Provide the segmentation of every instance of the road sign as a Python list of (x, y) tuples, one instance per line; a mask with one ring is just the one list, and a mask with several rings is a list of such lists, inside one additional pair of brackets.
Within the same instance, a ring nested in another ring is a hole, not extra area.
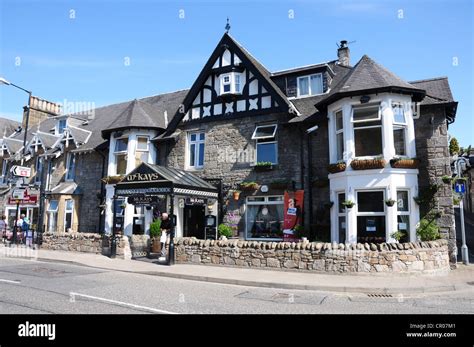
[(12, 198), (15, 200), (23, 200), (25, 196), (25, 189), (17, 188), (12, 191)]
[(12, 165), (11, 172), (14, 174), (12, 175), (23, 177), (30, 177), (31, 173), (31, 168), (14, 165), (13, 167)]
[(464, 194), (465, 192), (465, 183), (462, 181), (457, 181), (455, 184), (455, 189), (456, 193)]

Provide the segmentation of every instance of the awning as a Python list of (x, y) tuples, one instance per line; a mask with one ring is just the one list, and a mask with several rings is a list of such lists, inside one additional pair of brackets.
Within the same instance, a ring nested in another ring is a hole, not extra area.
[(121, 182), (117, 183), (115, 190), (117, 196), (150, 195), (167, 195), (171, 194), (187, 196), (193, 196), (213, 198), (218, 198), (218, 189), (204, 180), (188, 172), (181, 170), (169, 168), (157, 165), (143, 163), (123, 178)]

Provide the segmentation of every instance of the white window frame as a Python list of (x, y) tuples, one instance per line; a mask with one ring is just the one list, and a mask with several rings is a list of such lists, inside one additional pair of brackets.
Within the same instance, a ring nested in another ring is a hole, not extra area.
[[(129, 138), (127, 137), (122, 137), (115, 139), (114, 148), (114, 153), (113, 151), (114, 156), (115, 172), (116, 175), (119, 175), (118, 170), (118, 155), (125, 155), (126, 169), (128, 166), (128, 147), (130, 143)], [(125, 150), (117, 151), (116, 152), (117, 142), (121, 140), (126, 140), (127, 142), (127, 146)], [(124, 174), (126, 174), (127, 168), (125, 172)]]
[[(57, 231), (57, 221), (58, 216), (59, 204), (59, 200), (55, 199), (49, 201), (48, 207), (46, 211), (48, 215), (48, 219), (47, 230), (50, 232)], [(51, 203), (52, 201), (56, 201), (57, 205), (56, 204), (56, 209), (51, 209)], [(52, 222), (53, 218), (55, 222), (53, 226)], [(56, 229), (56, 230), (52, 230), (55, 229)], [(54, 229), (53, 227), (54, 225)]]
[[(396, 199), (397, 197), (396, 204), (396, 215), (397, 219), (396, 223), (397, 231), (400, 231), (398, 227), (398, 216), (408, 216), (409, 218), (409, 222), (407, 228), (408, 228), (407, 237), (409, 241), (411, 239), (411, 235), (410, 235), (412, 231), (410, 227), (411, 221), (411, 205), (410, 207), (411, 201), (411, 193), (409, 188), (404, 188), (400, 187), (396, 189)], [(398, 192), (402, 192), (402, 191), (407, 193), (407, 211), (400, 211), (398, 208)]]
[[(186, 167), (189, 169), (200, 170), (204, 168), (205, 160), (205, 150), (206, 146), (205, 142), (206, 138), (206, 135), (204, 131), (194, 131), (188, 133), (187, 139), (188, 141), (186, 153)], [(200, 144), (204, 144), (203, 162), (202, 165), (199, 165), (199, 153)], [(191, 151), (191, 147), (194, 143), (195, 146), (194, 151), (194, 165), (190, 165)], [(196, 135), (196, 140), (192, 141), (191, 138), (192, 135)], [(204, 134), (204, 140), (199, 139), (201, 134)]]
[[(74, 153), (68, 152), (67, 155), (66, 170), (65, 181), (73, 181), (75, 180), (75, 176), (76, 160)], [(71, 161), (72, 159), (72, 168), (70, 168)]]
[(399, 130), (400, 128), (403, 132), (404, 140), (404, 150), (405, 154), (398, 154), (396, 153), (395, 142), (395, 137), (393, 133), (393, 139), (394, 152), (396, 157), (407, 157), (408, 150), (407, 137), (407, 126), (405, 125), (399, 125), (398, 123), (394, 123), (393, 128), (393, 132), (394, 134), (395, 130)]
[(34, 152), (37, 152), (38, 150), (38, 146), (42, 146), (42, 143), (40, 139), (39, 139), (36, 135), (33, 139), (32, 143), (29, 146), (29, 148), (33, 149)]
[[(355, 109), (374, 107), (377, 104), (365, 105), (367, 106), (352, 105), (351, 110), (351, 115), (352, 129), (354, 145), (354, 158), (371, 158), (381, 156), (383, 156), (385, 145), (385, 140), (383, 124), (381, 117), (381, 104), (377, 102), (378, 106), (378, 113), (377, 118), (360, 120), (354, 120), (354, 113)], [(370, 129), (373, 128), (381, 128), (381, 140), (382, 144), (381, 153), (373, 155), (358, 156), (356, 152), (356, 137), (355, 133), (357, 129), (358, 130)], [(358, 126), (355, 124), (360, 123), (374, 122), (379, 120), (380, 124), (364, 126)]]
[[(356, 238), (358, 238), (359, 237), (358, 232), (358, 218), (359, 216), (363, 217), (368, 216), (381, 216), (385, 217), (385, 229), (384, 233), (385, 241), (386, 243), (388, 240), (388, 236), (387, 238), (386, 232), (388, 228), (388, 213), (385, 202), (386, 198), (386, 190), (382, 188), (378, 188), (376, 189), (359, 189), (355, 191), (356, 203), (356, 218), (355, 216), (356, 224)], [(371, 192), (383, 192), (383, 199), (382, 203), (384, 208), (384, 212), (359, 212), (358, 195), (358, 193), (369, 193)]]
[[(275, 138), (278, 127), (278, 124), (269, 124), (265, 125), (260, 125), (256, 126), (251, 138), (253, 140), (266, 139), (271, 138)], [(270, 127), (274, 126), (274, 130), (272, 134), (273, 135), (262, 136), (258, 136), (256, 135), (258, 130), (261, 128)]]
[(49, 159), (48, 163), (46, 180), (45, 185), (45, 190), (48, 191), (50, 190), (52, 177), (53, 172), (55, 168), (54, 169), (53, 161)]
[[(396, 102), (392, 102), (392, 106), (391, 104), (392, 110), (392, 118), (393, 124), (406, 126), (408, 125), (407, 118), (407, 117), (403, 103)], [(397, 108), (399, 107), (403, 110), (403, 114), (404, 122), (397, 122), (395, 118), (395, 108)]]
[(4, 158), (0, 161), (2, 162), (2, 166), (0, 180), (1, 183), (5, 183), (6, 176), (7, 174), (7, 169), (8, 163)]
[[(283, 205), (284, 209), (284, 195), (271, 195), (269, 196), (251, 196), (247, 197), (245, 202), (247, 206), (273, 205)], [(245, 220), (245, 240), (256, 240), (275, 241), (279, 241), (283, 240), (283, 236), (282, 238), (248, 238), (247, 236), (248, 232), (247, 209), (246, 207), (244, 216)], [(252, 199), (259, 198), (263, 198), (263, 201), (252, 201), (248, 198)], [(278, 201), (271, 201), (270, 198), (282, 198)], [(284, 218), (284, 214), (282, 217)], [(283, 229), (283, 224), (282, 227)]]
[[(235, 72), (232, 72), (223, 74), (219, 77), (220, 81), (220, 95), (231, 94), (241, 94), (242, 86), (242, 78), (241, 73)], [(224, 91), (224, 86), (226, 86), (229, 85), (230, 87), (229, 91)], [(227, 82), (223, 81), (228, 77), (229, 81)], [(236, 88), (238, 84), (239, 88)], [(237, 80), (238, 78), (238, 82), (237, 84)]]
[[(146, 163), (150, 162), (149, 161), (150, 149), (150, 138), (149, 136), (139, 135), (136, 140), (135, 161), (137, 158), (137, 153), (142, 153), (140, 154), (147, 153), (148, 153)], [(146, 149), (138, 149), (139, 139), (146, 139), (147, 141), (147, 145)]]
[[(344, 110), (340, 109), (334, 112), (334, 126), (335, 130), (336, 152), (336, 160), (339, 161), (344, 160), (345, 145), (344, 134), (344, 116), (343, 111)], [(339, 144), (338, 139), (338, 135), (342, 133), (342, 140), (343, 138), (342, 145), (341, 158), (338, 157), (338, 152), (339, 154), (338, 147)], [(338, 113), (340, 113), (342, 122), (342, 126), (341, 129), (337, 129), (337, 121)]]
[[(66, 232), (66, 223), (67, 215), (70, 214), (71, 214), (71, 232), (73, 228), (74, 218), (74, 212), (75, 204), (73, 199), (67, 199), (65, 200), (64, 201), (64, 208), (63, 231)], [(68, 210), (67, 206), (67, 202), (70, 201), (72, 202), (72, 209)]]
[[(316, 73), (314, 74), (313, 74), (297, 77), (297, 97), (311, 96), (324, 94), (324, 87), (323, 74), (321, 73)], [(321, 93), (312, 93), (311, 86), (311, 78), (312, 76), (316, 76), (319, 75), (321, 79)], [(302, 79), (308, 79), (308, 94), (301, 94), (300, 91), (300, 80)]]

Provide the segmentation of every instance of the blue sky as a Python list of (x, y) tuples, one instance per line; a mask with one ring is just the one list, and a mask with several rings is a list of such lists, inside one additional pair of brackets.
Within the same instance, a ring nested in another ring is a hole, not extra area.
[[(473, 37), (473, 1), (199, 1), (108, 1), (52, 1), (0, 0), (0, 75), (14, 83), (33, 91), (34, 95), (53, 101), (72, 101), (93, 103), (98, 106), (190, 87), (224, 32), (226, 17), (230, 17), (232, 27), (230, 33), (271, 71), (336, 59), (336, 42), (345, 39), (351, 41), (351, 61), (354, 65), (365, 53), (407, 81), (448, 75), (454, 97), (459, 103), (456, 123), (450, 126), (450, 134), (457, 137), (463, 146), (474, 144)], [(26, 94), (12, 87), (0, 86), (0, 116), (16, 119), (21, 119), (21, 110), (27, 99)]]

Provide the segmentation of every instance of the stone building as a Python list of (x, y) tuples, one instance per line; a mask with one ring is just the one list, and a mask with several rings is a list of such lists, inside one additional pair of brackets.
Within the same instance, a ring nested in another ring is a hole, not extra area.
[[(157, 212), (170, 209), (169, 202), (151, 206), (135, 205), (116, 195), (116, 183), (143, 163), (178, 170), (203, 179), (218, 189), (217, 199), (191, 199), (175, 197), (173, 214), (177, 216), (176, 232), (178, 236), (204, 237), (204, 217), (213, 214), (219, 222), (234, 226), (238, 237), (249, 240), (281, 241), (283, 237), (285, 192), (304, 191), (304, 204), (295, 210), (313, 239), (343, 243), (366, 242), (396, 242), (394, 232), (400, 232), (401, 240), (417, 240), (416, 227), (421, 217), (433, 216), (450, 245), (452, 255), (456, 253), (452, 196), (451, 188), (441, 185), (441, 176), (451, 173), (449, 162), (447, 128), (455, 120), (456, 106), (446, 77), (407, 82), (365, 55), (353, 66), (347, 41), (342, 41), (335, 60), (279, 71), (271, 72), (226, 32), (220, 40), (190, 89), (139, 99), (95, 109), (87, 116), (80, 115), (58, 116), (43, 108), (47, 115), (31, 128), (28, 147), (30, 165), (37, 168), (35, 158), (43, 158), (46, 175), (46, 225), (53, 230), (104, 231), (110, 233), (115, 220), (127, 235), (146, 233)], [(2, 138), (4, 161), (10, 165), (19, 160), (21, 133)], [(430, 203), (422, 204), (422, 197)]]

